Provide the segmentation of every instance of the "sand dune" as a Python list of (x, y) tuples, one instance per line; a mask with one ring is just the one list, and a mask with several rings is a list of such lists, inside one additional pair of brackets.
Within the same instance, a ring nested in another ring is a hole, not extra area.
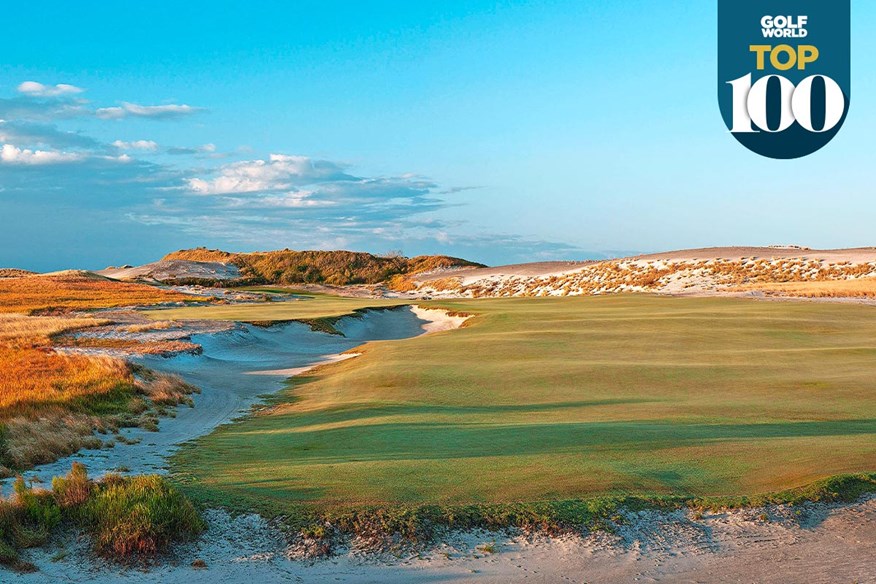
[(232, 280), (240, 277), (240, 271), (234, 264), (219, 262), (204, 262), (184, 260), (162, 260), (157, 262), (137, 266), (111, 267), (95, 272), (100, 275), (115, 279), (128, 281), (132, 280), (162, 282), (176, 280), (203, 280), (207, 281), (226, 280)]
[[(623, 292), (647, 292), (663, 294), (757, 294), (780, 296), (793, 296), (793, 288), (784, 289), (776, 284), (858, 280), (876, 277), (876, 248), (817, 250), (795, 246), (770, 247), (719, 247), (675, 251), (594, 262), (554, 262), (512, 265), (483, 269), (450, 271), (419, 277), (416, 281), (416, 294), (435, 297), (559, 296), (601, 294)], [(876, 296), (876, 289), (858, 286), (854, 288), (854, 297)], [(842, 297), (844, 286), (832, 288), (830, 294)]]

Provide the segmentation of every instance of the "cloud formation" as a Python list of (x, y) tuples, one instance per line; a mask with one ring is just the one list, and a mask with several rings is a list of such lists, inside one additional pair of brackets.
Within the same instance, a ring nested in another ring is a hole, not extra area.
[(156, 142), (149, 140), (138, 140), (129, 142), (120, 140), (115, 140), (112, 144), (114, 147), (120, 150), (137, 150), (149, 152), (154, 152), (158, 150), (158, 145)]
[(82, 93), (84, 89), (68, 84), (58, 84), (53, 86), (49, 86), (33, 81), (25, 81), (17, 87), (18, 92), (29, 96), (38, 97), (54, 97)]
[(237, 162), (222, 166), (215, 177), (206, 179), (196, 177), (188, 180), (188, 185), (192, 192), (207, 195), (266, 192), (281, 191), (305, 184), (335, 180), (348, 180), (354, 178), (345, 174), (338, 164), (323, 160), (315, 160), (306, 156), (277, 154), (271, 154), (268, 160), (254, 160)]
[(121, 119), (127, 117), (135, 117), (159, 119), (165, 119), (176, 118), (191, 115), (201, 111), (203, 109), (184, 104), (148, 105), (142, 105), (126, 102), (122, 102), (121, 106), (99, 108), (95, 111), (95, 115), (99, 118), (104, 119)]
[(78, 153), (65, 152), (46, 150), (35, 150), (19, 148), (11, 144), (3, 144), (0, 150), (0, 163), (14, 165), (48, 165), (68, 163), (82, 159), (82, 155)]
[(10, 121), (0, 120), (0, 143), (23, 144), (29, 146), (39, 146), (60, 149), (69, 148), (98, 149), (102, 146), (99, 141), (78, 132), (62, 131), (56, 125), (25, 121)]
[(208, 154), (212, 154), (216, 152), (216, 144), (208, 143), (195, 147), (172, 147), (167, 150), (167, 153), (171, 155), (185, 155)]

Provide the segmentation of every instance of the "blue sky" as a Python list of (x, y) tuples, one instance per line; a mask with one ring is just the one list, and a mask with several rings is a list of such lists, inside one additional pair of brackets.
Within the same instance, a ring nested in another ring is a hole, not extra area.
[(725, 131), (716, 100), (716, 1), (356, 2), (204, 2), (168, 3), (42, 2), (37, 10), (20, 3), (4, 6), (4, 61), (0, 82), (0, 265), (43, 270), (147, 262), (177, 248), (201, 245), (236, 250), (342, 248), (376, 252), (447, 253), (491, 263), (574, 258), (712, 245), (795, 243), (824, 247), (873, 245), (873, 134), (876, 129), (875, 4), (853, 1), (853, 83), (851, 112), (843, 130), (824, 150), (799, 161), (773, 161), (747, 152)]

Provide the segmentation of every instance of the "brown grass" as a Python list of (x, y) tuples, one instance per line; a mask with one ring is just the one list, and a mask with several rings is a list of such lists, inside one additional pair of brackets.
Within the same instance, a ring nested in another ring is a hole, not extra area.
[(0, 417), (20, 412), (24, 406), (41, 405), (64, 405), (86, 398), (108, 394), (117, 390), (123, 384), (131, 382), (131, 374), (126, 364), (122, 360), (103, 357), (58, 354), (47, 348), (36, 346), (0, 346)]
[(13, 314), (0, 314), (0, 343), (17, 339), (39, 339), (46, 343), (49, 338), (62, 333), (75, 330), (108, 324), (109, 321), (86, 317), (79, 317), (35, 316), (31, 317), (20, 314)]
[(876, 298), (876, 278), (860, 278), (862, 279), (827, 281), (769, 283), (763, 284), (742, 286), (734, 290), (741, 291), (759, 290), (769, 295), (815, 298)]
[[(135, 349), (145, 352), (164, 353), (177, 350), (194, 350), (196, 345), (180, 341), (157, 342), (146, 346), (134, 340), (77, 337), (70, 333), (83, 329), (110, 324), (109, 321), (85, 316), (65, 316), (68, 311), (184, 300), (192, 297), (137, 284), (127, 284), (78, 273), (49, 276), (18, 277), (0, 280), (0, 475), (11, 473), (10, 468), (21, 469), (52, 461), (83, 448), (96, 448), (106, 444), (94, 432), (107, 433), (129, 425), (157, 429), (158, 414), (168, 406), (191, 402), (189, 397), (196, 389), (176, 377), (160, 375), (132, 366), (118, 358), (59, 352), (55, 349), (59, 343), (77, 347)], [(58, 312), (56, 316), (26, 316), (34, 312)]]
[(201, 301), (204, 299), (160, 289), (148, 285), (118, 282), (97, 276), (75, 273), (58, 275), (42, 275), (0, 279), (0, 313), (65, 313), (70, 311), (140, 305), (151, 305), (170, 302)]
[(12, 353), (6, 352), (7, 360), (0, 364), (0, 474), (10, 474), (8, 468), (22, 469), (50, 462), (84, 448), (99, 448), (105, 443), (95, 432), (117, 432), (120, 427), (138, 426), (153, 430), (157, 429), (158, 415), (166, 407), (192, 403), (190, 394), (199, 391), (176, 376), (156, 373), (137, 366), (130, 366), (121, 359), (78, 355), (63, 355), (39, 348), (18, 348)]
[(116, 353), (144, 355), (172, 355), (187, 352), (198, 352), (202, 348), (198, 344), (186, 341), (176, 340), (144, 341), (133, 339), (74, 336), (65, 335), (61, 337), (56, 337), (55, 341), (57, 346), (66, 348), (104, 350), (114, 351)]

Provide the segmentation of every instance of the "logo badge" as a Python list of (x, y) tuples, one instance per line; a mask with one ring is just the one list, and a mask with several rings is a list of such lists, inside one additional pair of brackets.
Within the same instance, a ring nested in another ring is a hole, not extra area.
[(776, 159), (794, 159), (812, 154), (830, 142), (842, 127), (849, 109), (851, 93), (850, 52), (851, 0), (718, 0), (718, 91), (720, 111), (731, 134), (744, 146), (757, 154)]

